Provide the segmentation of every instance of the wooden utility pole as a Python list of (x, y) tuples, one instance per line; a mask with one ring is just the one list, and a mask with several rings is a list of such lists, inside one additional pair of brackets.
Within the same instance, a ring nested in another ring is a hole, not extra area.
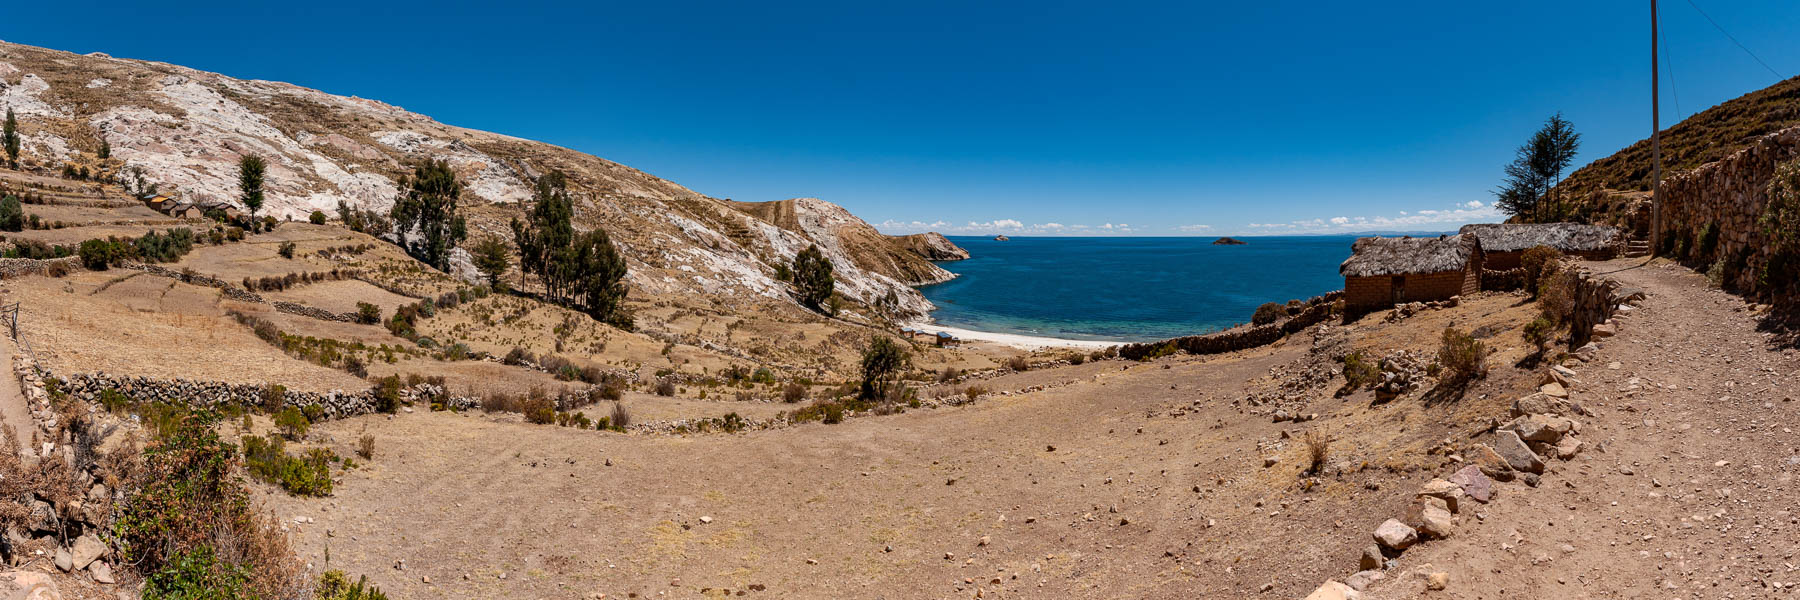
[(1659, 88), (1657, 0), (1651, 0), (1652, 99), (1653, 145), (1653, 188), (1652, 193), (1651, 256), (1655, 256), (1662, 246), (1661, 239), (1662, 232), (1661, 213), (1662, 204), (1660, 194), (1661, 174)]

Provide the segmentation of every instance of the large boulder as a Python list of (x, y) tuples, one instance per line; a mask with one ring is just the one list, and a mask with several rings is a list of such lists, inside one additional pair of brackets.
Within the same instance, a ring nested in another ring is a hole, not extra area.
[(1540, 457), (1534, 453), (1516, 433), (1510, 430), (1501, 430), (1496, 433), (1496, 441), (1494, 449), (1506, 462), (1513, 470), (1536, 474), (1542, 473), (1544, 469), (1544, 463)]
[(1513, 469), (1508, 461), (1491, 446), (1484, 444), (1476, 444), (1470, 454), (1472, 465), (1485, 475), (1499, 481), (1511, 481), (1514, 476)]

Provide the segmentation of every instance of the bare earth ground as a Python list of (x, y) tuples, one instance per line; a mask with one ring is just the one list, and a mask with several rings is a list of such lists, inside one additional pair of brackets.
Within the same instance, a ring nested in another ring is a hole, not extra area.
[[(268, 494), (279, 517), (313, 519), (294, 526), (302, 555), (316, 567), (346, 568), (410, 597), (579, 597), (591, 593), (692, 597), (763, 588), (774, 597), (1001, 597), (1184, 597), (1196, 594), (1249, 595), (1269, 583), (1278, 594), (1300, 595), (1354, 564), (1364, 514), (1399, 511), (1405, 498), (1395, 491), (1424, 481), (1410, 449), (1437, 438), (1462, 409), (1403, 401), (1389, 402), (1379, 418), (1363, 416), (1368, 394), (1314, 402), (1322, 426), (1341, 418), (1384, 424), (1378, 435), (1343, 434), (1344, 472), (1301, 492), (1301, 449), (1280, 434), (1305, 429), (1247, 412), (1238, 403), (1244, 383), (1307, 354), (1308, 335), (1274, 347), (1220, 358), (1175, 357), (1152, 363), (1104, 362), (1011, 375), (982, 382), (997, 390), (1049, 385), (1043, 392), (986, 398), (974, 405), (736, 435), (660, 436), (613, 434), (520, 424), (517, 419), (439, 413), (357, 418), (317, 426), (341, 455), (365, 432), (378, 438), (376, 458), (344, 476), (333, 497), (316, 501)], [(1263, 469), (1264, 454), (1282, 457), (1277, 467)], [(1514, 298), (1488, 299), (1503, 312)]]
[(1800, 357), (1794, 349), (1771, 348), (1739, 298), (1706, 287), (1703, 275), (1661, 263), (1635, 268), (1642, 260), (1609, 262), (1615, 277), (1650, 293), (1643, 308), (1622, 319), (1622, 334), (1605, 342), (1599, 359), (1580, 368), (1575, 397), (1597, 414), (1583, 420), (1582, 437), (1605, 450), (1587, 450), (1573, 462), (1555, 463), (1537, 491), (1508, 483), (1494, 503), (1481, 508), (1479, 524), (1465, 523), (1457, 536), (1405, 554), (1395, 575), (1373, 598), (1418, 598), (1424, 583), (1410, 572), (1448, 571), (1452, 584), (1435, 598), (1793, 598), (1799, 585), (1800, 516), (1794, 477), (1800, 469), (1800, 438), (1793, 431), (1800, 418)]

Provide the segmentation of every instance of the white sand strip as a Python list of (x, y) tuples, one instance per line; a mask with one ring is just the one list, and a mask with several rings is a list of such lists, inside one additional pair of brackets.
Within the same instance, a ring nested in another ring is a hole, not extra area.
[(1101, 349), (1124, 344), (1124, 342), (1077, 340), (980, 331), (924, 323), (907, 325), (929, 333), (944, 332), (966, 342), (976, 341), (993, 343), (1028, 350), (1036, 350), (1053, 348)]

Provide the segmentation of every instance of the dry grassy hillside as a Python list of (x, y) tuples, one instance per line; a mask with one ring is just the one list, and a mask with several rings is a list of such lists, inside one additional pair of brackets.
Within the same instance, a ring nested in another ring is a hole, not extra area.
[[(339, 202), (385, 211), (397, 193), (396, 183), (412, 163), (429, 158), (449, 161), (465, 186), (462, 208), (471, 218), (471, 243), (486, 236), (512, 237), (505, 223), (521, 214), (535, 178), (554, 170), (565, 172), (577, 200), (577, 227), (605, 227), (627, 255), (634, 293), (703, 299), (700, 309), (739, 313), (768, 301), (790, 302), (786, 286), (773, 278), (775, 267), (812, 242), (833, 250), (841, 293), (853, 302), (868, 303), (894, 295), (900, 311), (920, 315), (932, 306), (908, 285), (941, 280), (950, 276), (836, 206), (817, 200), (805, 201), (805, 227), (779, 226), (645, 172), (566, 148), (448, 125), (382, 102), (333, 95), (278, 82), (243, 80), (168, 64), (0, 43), (0, 103), (18, 113), (24, 138), (23, 162), (28, 170), (53, 174), (67, 165), (86, 166), (104, 180), (128, 169), (141, 169), (162, 191), (187, 200), (236, 202), (236, 163), (242, 154), (256, 154), (268, 160), (267, 213), (300, 220), (316, 209), (334, 215)], [(111, 147), (110, 159), (97, 157), (103, 141)]]
[[(1687, 170), (1724, 158), (1752, 143), (1760, 136), (1800, 124), (1800, 77), (1795, 77), (1760, 90), (1754, 91), (1696, 114), (1664, 130), (1661, 140), (1665, 174)], [(1643, 139), (1609, 156), (1598, 159), (1577, 170), (1559, 185), (1559, 190), (1570, 197), (1580, 197), (1604, 190), (1647, 191), (1651, 188), (1652, 166), (1652, 140)]]

